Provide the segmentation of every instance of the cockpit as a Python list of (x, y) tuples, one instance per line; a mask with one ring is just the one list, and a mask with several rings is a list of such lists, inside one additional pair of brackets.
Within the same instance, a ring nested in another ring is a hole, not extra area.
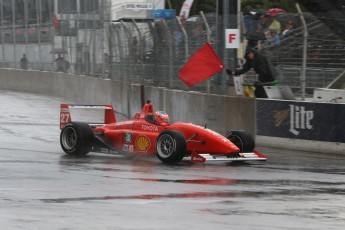
[(163, 111), (157, 111), (153, 114), (147, 114), (145, 120), (150, 123), (156, 125), (168, 125), (170, 121), (169, 122), (169, 117), (167, 113)]

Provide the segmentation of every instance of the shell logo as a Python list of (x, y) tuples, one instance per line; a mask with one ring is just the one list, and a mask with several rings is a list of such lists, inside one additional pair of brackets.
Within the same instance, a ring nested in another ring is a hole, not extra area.
[(148, 149), (151, 145), (150, 140), (145, 136), (144, 136), (141, 135), (136, 138), (135, 145), (139, 152), (140, 151), (147, 151)]

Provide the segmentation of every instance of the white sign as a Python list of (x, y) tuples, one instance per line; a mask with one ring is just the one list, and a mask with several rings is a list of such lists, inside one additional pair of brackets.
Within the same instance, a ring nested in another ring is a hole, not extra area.
[(225, 32), (225, 44), (226, 44), (225, 48), (239, 48), (240, 46), (240, 34), (239, 29), (226, 29)]
[(189, 17), (189, 13), (194, 0), (187, 0), (183, 3), (180, 13), (179, 17), (180, 15), (180, 19), (181, 18), (187, 19)]
[(243, 83), (243, 79), (242, 75), (240, 76), (234, 76), (233, 78), (235, 89), (236, 95), (244, 96), (242, 95), (244, 95)]
[(153, 4), (151, 3), (125, 3), (125, 9), (130, 10), (138, 10), (153, 9)]

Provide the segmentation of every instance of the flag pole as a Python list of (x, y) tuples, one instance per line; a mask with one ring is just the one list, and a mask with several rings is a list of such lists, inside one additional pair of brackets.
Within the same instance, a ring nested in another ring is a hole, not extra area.
[[(200, 11), (200, 14), (204, 22), (206, 30), (207, 38), (207, 42), (210, 43), (211, 39), (211, 37), (210, 39), (211, 31), (208, 23), (206, 19), (205, 15), (203, 11)], [(209, 78), (206, 82), (206, 91), (208, 95), (210, 92), (210, 81)]]

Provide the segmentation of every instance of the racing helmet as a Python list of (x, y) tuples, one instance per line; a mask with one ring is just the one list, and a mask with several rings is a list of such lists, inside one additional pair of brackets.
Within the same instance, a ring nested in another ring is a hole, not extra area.
[(162, 122), (169, 123), (169, 117), (167, 113), (163, 111), (156, 111), (155, 113), (154, 120), (159, 123), (164, 123)]

